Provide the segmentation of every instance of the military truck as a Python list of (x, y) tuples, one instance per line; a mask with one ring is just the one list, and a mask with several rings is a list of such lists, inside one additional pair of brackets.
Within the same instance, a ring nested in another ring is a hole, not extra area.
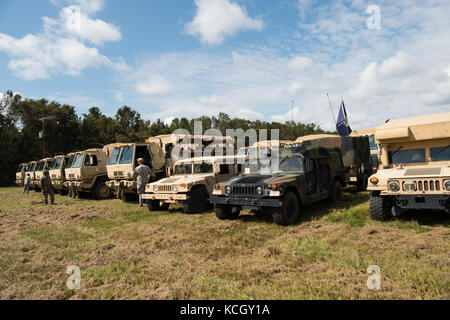
[(83, 195), (90, 195), (93, 199), (100, 200), (111, 198), (111, 189), (105, 184), (108, 180), (106, 168), (106, 164), (109, 157), (110, 149), (115, 146), (115, 144), (106, 146), (102, 149), (98, 148), (94, 148), (79, 152), (75, 152), (68, 155), (69, 159), (66, 167), (65, 168), (65, 175), (66, 181), (63, 185), (69, 190), (69, 196), (76, 197), (80, 197)]
[[(202, 138), (202, 151), (207, 146), (212, 139), (212, 136), (191, 136), (192, 141), (185, 141), (187, 135), (173, 135), (162, 135), (148, 138), (145, 142), (139, 143), (129, 143), (117, 144), (112, 152), (106, 167), (109, 180), (106, 185), (124, 201), (129, 201), (137, 198), (137, 187), (136, 180), (133, 176), (134, 169), (137, 165), (137, 158), (144, 158), (144, 163), (153, 170), (149, 181), (157, 181), (171, 174), (170, 169), (173, 165), (172, 152), (173, 148), (181, 143), (192, 152), (195, 152), (194, 138)], [(230, 140), (227, 137), (221, 142)]]
[(53, 158), (46, 158), (41, 160), (36, 164), (36, 166), (34, 172), (34, 178), (32, 178), (32, 180), (31, 184), (33, 185), (34, 189), (37, 193), (41, 191), (41, 185), (40, 181), (43, 176), (43, 171), (49, 168), (49, 167), (53, 160)]
[(32, 161), (28, 163), (25, 174), (30, 174), (30, 189), (34, 189), (34, 184), (33, 182), (35, 178), (35, 170), (37, 166), (38, 162), (39, 161)]
[(370, 177), (368, 188), (371, 192), (370, 203), (370, 215), (373, 220), (385, 221), (409, 209), (418, 210), (432, 209), (444, 211), (448, 213), (450, 208), (450, 112), (434, 114), (391, 120), (376, 129), (375, 135), (376, 143), (381, 146), (381, 165), (377, 173)]
[(369, 140), (367, 136), (355, 137), (342, 137), (338, 135), (326, 134), (316, 134), (297, 138), (295, 142), (290, 145), (295, 146), (307, 145), (329, 148), (337, 148), (341, 150), (344, 164), (346, 171), (346, 182), (350, 185), (356, 185), (359, 191), (366, 191), (368, 179), (372, 173), (372, 167), (370, 163), (370, 151)]
[(288, 140), (266, 140), (268, 141), (263, 141), (255, 142), (252, 146), (244, 147), (240, 148), (238, 151), (238, 155), (241, 156), (245, 156), (250, 155), (254, 152), (259, 150), (262, 148), (270, 148), (275, 145), (278, 145), (279, 148), (281, 148), (288, 144), (292, 144), (292, 141)]
[(181, 203), (184, 213), (200, 213), (206, 210), (210, 197), (215, 185), (241, 173), (242, 164), (239, 164), (236, 156), (225, 156), (223, 157), (196, 157), (177, 161), (174, 165), (173, 175), (153, 183), (147, 184), (143, 199), (147, 199), (147, 206), (149, 211), (164, 210), (168, 208), (171, 203)]
[[(301, 207), (321, 200), (330, 199), (334, 201), (340, 201), (342, 189), (346, 185), (345, 172), (341, 151), (337, 148), (328, 148), (304, 145), (281, 148), (277, 157), (272, 153), (269, 161), (258, 156), (254, 159), (248, 158), (245, 162), (243, 174), (216, 185), (212, 193), (211, 201), (214, 205), (215, 215), (220, 219), (236, 219), (242, 209), (250, 209), (265, 215), (271, 215), (275, 223), (281, 225), (291, 225), (296, 223), (299, 219)], [(278, 167), (273, 165), (273, 161), (277, 161)]]
[(15, 183), (20, 186), (23, 186), (24, 184), (24, 180), (26, 171), (28, 164), (24, 163), (20, 164), (16, 172), (16, 176)]
[(63, 195), (68, 195), (68, 189), (64, 184), (66, 180), (65, 177), (65, 168), (69, 159), (69, 156), (61, 155), (57, 155), (54, 159), (49, 169), (49, 174), (51, 178), (53, 187), (54, 187), (56, 193)]
[(372, 172), (375, 173), (379, 167), (381, 150), (379, 145), (376, 143), (375, 138), (375, 134), (376, 128), (369, 128), (367, 129), (362, 129), (353, 131), (350, 135), (350, 136), (355, 137), (360, 137), (367, 136), (369, 140), (370, 154), (370, 163), (372, 168)]

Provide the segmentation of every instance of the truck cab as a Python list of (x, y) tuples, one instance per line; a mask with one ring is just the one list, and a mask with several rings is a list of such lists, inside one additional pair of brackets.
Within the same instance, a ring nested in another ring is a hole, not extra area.
[(381, 165), (377, 173), (370, 177), (368, 189), (371, 191), (370, 212), (372, 220), (384, 221), (407, 210), (423, 210), (428, 209), (449, 212), (450, 206), (450, 112), (391, 120), (376, 129), (375, 137), (376, 141), (381, 147)]
[(46, 168), (47, 170), (51, 164), (53, 160), (53, 158), (46, 158), (37, 162), (34, 173), (34, 178), (32, 181), (35, 191), (41, 191), (41, 185), (40, 181), (43, 176), (43, 172)]
[[(301, 146), (287, 147), (279, 150), (278, 158), (272, 154), (269, 158), (253, 157), (246, 158), (243, 174), (222, 183), (216, 184), (212, 194), (211, 203), (214, 203), (216, 216), (220, 219), (236, 219), (242, 209), (251, 209), (266, 215), (271, 215), (275, 223), (281, 225), (291, 225), (297, 223), (300, 213), (300, 207), (329, 198), (336, 201), (340, 200), (342, 189), (345, 185), (345, 171), (340, 150), (314, 147)], [(274, 162), (279, 164), (274, 167)]]
[(62, 195), (67, 195), (68, 191), (68, 190), (64, 183), (65, 183), (66, 179), (65, 178), (65, 168), (69, 159), (69, 156), (65, 155), (60, 155), (55, 157), (49, 169), (49, 174), (51, 178), (53, 187), (54, 187), (55, 191), (60, 193)]
[(24, 182), (25, 174), (27, 168), (27, 164), (25, 163), (23, 163), (19, 165), (17, 170), (16, 172), (16, 176), (15, 183), (20, 186), (23, 186)]
[(163, 209), (167, 209), (171, 203), (181, 203), (184, 213), (202, 213), (207, 207), (215, 184), (227, 180), (241, 172), (242, 165), (237, 162), (239, 157), (233, 156), (226, 156), (224, 157), (196, 157), (177, 161), (174, 165), (172, 176), (160, 180), (147, 185), (143, 199), (147, 200), (148, 210), (153, 211)]

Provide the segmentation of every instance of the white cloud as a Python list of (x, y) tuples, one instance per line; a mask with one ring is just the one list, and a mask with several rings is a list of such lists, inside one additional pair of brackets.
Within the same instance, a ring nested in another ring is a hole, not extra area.
[(294, 95), (298, 94), (304, 87), (303, 83), (295, 81), (288, 86), (286, 90), (289, 94)]
[(90, 13), (94, 13), (102, 9), (103, 9), (105, 2), (104, 0), (50, 0), (50, 2), (54, 4), (59, 6), (63, 6), (73, 4), (78, 5), (82, 10), (82, 11)]
[(314, 65), (313, 61), (309, 58), (301, 56), (296, 56), (298, 57), (295, 57), (289, 61), (289, 65), (292, 69), (301, 71), (305, 71), (311, 69)]
[(148, 79), (143, 81), (136, 84), (136, 92), (145, 95), (164, 95), (168, 93), (172, 90), (172, 84), (168, 80), (163, 77), (159, 75), (151, 75)]
[(199, 37), (202, 42), (213, 45), (219, 44), (223, 42), (226, 36), (230, 36), (240, 31), (251, 30), (261, 31), (263, 27), (263, 23), (262, 20), (252, 18), (247, 15), (246, 10), (237, 4), (228, 0), (196, 0), (197, 10), (196, 14), (193, 20), (185, 26), (188, 34)]

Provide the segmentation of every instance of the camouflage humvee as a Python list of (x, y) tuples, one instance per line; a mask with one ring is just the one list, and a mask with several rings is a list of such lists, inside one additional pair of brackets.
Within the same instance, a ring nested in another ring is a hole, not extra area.
[(89, 149), (84, 151), (68, 154), (69, 159), (66, 167), (65, 168), (65, 175), (66, 181), (64, 185), (69, 191), (69, 196), (75, 197), (79, 197), (83, 194), (90, 194), (93, 199), (101, 200), (110, 198), (111, 194), (110, 188), (105, 184), (108, 179), (106, 169), (106, 164), (108, 160), (110, 149), (115, 145), (109, 145), (101, 149), (97, 148)]
[(184, 213), (201, 213), (206, 209), (215, 184), (219, 183), (239, 174), (243, 165), (237, 163), (238, 156), (225, 156), (223, 157), (203, 157), (191, 158), (177, 161), (174, 166), (173, 175), (153, 183), (148, 184), (143, 199), (146, 199), (148, 208), (151, 211), (167, 209), (170, 203), (181, 203)]
[(23, 163), (21, 164), (20, 164), (16, 172), (16, 176), (15, 183), (20, 186), (23, 186), (24, 184), (24, 180), (26, 172), (26, 171), (28, 164), (24, 163)]
[[(117, 192), (117, 196), (124, 201), (129, 201), (137, 197), (137, 187), (136, 180), (133, 176), (134, 170), (137, 165), (137, 158), (143, 158), (145, 165), (149, 166), (153, 171), (149, 181), (157, 181), (169, 175), (170, 168), (173, 166), (172, 151), (175, 146), (182, 144), (191, 150), (195, 152), (194, 139), (200, 137), (202, 140), (202, 151), (211, 136), (191, 136), (191, 141), (185, 142), (186, 135), (170, 135), (162, 135), (148, 138), (145, 142), (139, 143), (129, 143), (117, 144), (112, 152), (107, 165), (108, 178), (111, 180), (106, 183), (114, 192)], [(225, 140), (229, 139), (226, 136)]]
[(376, 174), (370, 177), (368, 190), (372, 191), (370, 202), (370, 215), (373, 220), (386, 220), (408, 209), (422, 210), (427, 209), (439, 210), (449, 212), (450, 206), (450, 112), (401, 119), (391, 120), (376, 129), (375, 137), (376, 141), (381, 147), (381, 165)]
[(65, 177), (65, 170), (67, 163), (69, 159), (69, 156), (61, 155), (57, 155), (54, 159), (49, 169), (49, 174), (52, 181), (52, 184), (54, 188), (56, 193), (60, 193), (62, 195), (68, 195), (68, 189), (65, 185), (66, 180)]
[(372, 173), (372, 167), (370, 163), (370, 151), (369, 140), (367, 136), (355, 137), (342, 137), (337, 135), (325, 134), (314, 134), (316, 135), (311, 135), (300, 137), (291, 145), (296, 146), (302, 146), (300, 145), (322, 147), (333, 149), (336, 148), (341, 149), (344, 166), (346, 169), (346, 183), (352, 185), (356, 185), (359, 191), (366, 191), (368, 178)]
[(40, 181), (43, 176), (43, 170), (48, 169), (53, 160), (53, 158), (46, 158), (37, 162), (34, 173), (34, 178), (32, 177), (31, 183), (33, 186), (35, 191), (40, 192), (41, 190), (41, 185)]
[[(216, 185), (210, 203), (214, 203), (216, 216), (220, 219), (234, 219), (238, 217), (241, 209), (251, 209), (266, 215), (272, 215), (274, 222), (280, 225), (292, 225), (299, 221), (300, 207), (329, 198), (335, 201), (340, 200), (342, 189), (346, 184), (344, 168), (341, 151), (336, 148), (331, 149), (312, 146), (294, 146), (280, 149), (278, 157), (274, 156), (272, 151), (270, 163), (262, 161), (260, 155), (254, 159), (248, 158), (245, 162), (243, 174)], [(273, 170), (273, 161), (278, 161), (278, 170)]]

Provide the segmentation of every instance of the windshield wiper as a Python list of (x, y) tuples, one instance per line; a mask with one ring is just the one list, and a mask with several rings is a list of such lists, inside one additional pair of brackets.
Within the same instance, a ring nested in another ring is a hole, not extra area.
[(450, 147), (450, 144), (444, 148), (437, 153), (436, 156), (440, 155), (441, 153)]
[(403, 148), (403, 146), (401, 146), (395, 150), (392, 154), (393, 156), (395, 154)]

